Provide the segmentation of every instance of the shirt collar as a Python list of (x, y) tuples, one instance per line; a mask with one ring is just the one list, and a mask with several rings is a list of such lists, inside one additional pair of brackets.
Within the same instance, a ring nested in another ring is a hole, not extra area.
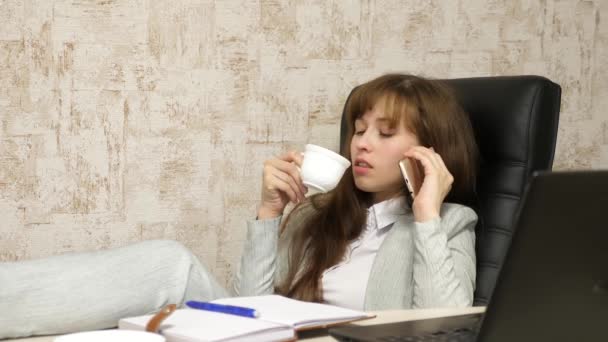
[(369, 228), (382, 229), (388, 227), (394, 223), (402, 216), (406, 214), (407, 205), (404, 196), (399, 196), (401, 197), (392, 198), (375, 204), (368, 209), (368, 221), (377, 223)]

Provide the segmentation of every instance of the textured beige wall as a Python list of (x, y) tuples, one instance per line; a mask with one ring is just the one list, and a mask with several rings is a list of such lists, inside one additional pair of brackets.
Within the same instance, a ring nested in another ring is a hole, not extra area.
[(255, 215), (263, 159), (286, 149), (314, 142), (337, 150), (339, 117), (345, 96), (354, 85), (387, 71), (403, 71), (438, 77), (525, 74), (543, 74), (563, 86), (562, 114), (555, 167), (559, 169), (582, 168), (608, 168), (608, 15), (608, 1), (542, 0), (377, 1), (369, 0), (206, 0), (128, 0), (0, 0), (0, 261), (21, 260), (66, 252), (109, 248), (155, 237), (181, 240), (209, 265), (222, 282), (229, 283), (244, 239), (245, 221)]

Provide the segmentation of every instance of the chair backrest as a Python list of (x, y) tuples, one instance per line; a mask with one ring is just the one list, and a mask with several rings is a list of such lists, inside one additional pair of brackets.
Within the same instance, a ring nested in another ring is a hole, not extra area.
[[(486, 305), (491, 297), (502, 262), (510, 244), (513, 231), (512, 223), (526, 184), (534, 171), (552, 169), (558, 126), (562, 87), (541, 76), (504, 76), (502, 77), (489, 77), (450, 79), (445, 81), (453, 87), (462, 106), (469, 113), (480, 152), (480, 167), (477, 183), (478, 205), (475, 209), (480, 217), (476, 229), (477, 279), (474, 305)], [(347, 130), (345, 117), (343, 113), (341, 125), (341, 151), (343, 151)]]

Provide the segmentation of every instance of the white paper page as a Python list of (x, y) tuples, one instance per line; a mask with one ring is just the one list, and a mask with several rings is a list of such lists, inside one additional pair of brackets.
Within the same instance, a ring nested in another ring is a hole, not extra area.
[(298, 328), (320, 324), (325, 324), (367, 317), (370, 317), (365, 312), (342, 308), (335, 306), (324, 304), (306, 302), (295, 300), (278, 295), (268, 295), (264, 296), (239, 297), (219, 299), (212, 302), (216, 303), (239, 306), (256, 309), (260, 315), (259, 319), (282, 323)]
[[(239, 337), (247, 337), (251, 340), (285, 340), (295, 336), (293, 329), (285, 325), (257, 319), (193, 309), (180, 309), (164, 320), (161, 326), (161, 333), (166, 337), (168, 342), (239, 340)], [(152, 315), (147, 315), (123, 319), (119, 323), (119, 329), (143, 330)], [(259, 336), (254, 339), (253, 336)]]

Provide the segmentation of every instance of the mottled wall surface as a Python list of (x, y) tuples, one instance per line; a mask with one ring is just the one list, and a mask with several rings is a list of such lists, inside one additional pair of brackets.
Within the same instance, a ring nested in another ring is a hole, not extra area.
[(354, 85), (388, 71), (412, 72), (434, 77), (533, 74), (545, 75), (563, 86), (562, 112), (555, 169), (608, 168), (608, 1), (544, 0), (375, 1), (371, 0), (201, 0), (151, 1), (147, 0), (0, 0), (0, 261), (23, 260), (67, 252), (110, 248), (152, 238), (177, 239), (189, 247), (212, 269), (222, 282), (229, 283), (240, 255), (246, 220), (255, 216), (263, 160), (282, 151), (311, 141), (337, 150), (339, 117), (345, 96)]

